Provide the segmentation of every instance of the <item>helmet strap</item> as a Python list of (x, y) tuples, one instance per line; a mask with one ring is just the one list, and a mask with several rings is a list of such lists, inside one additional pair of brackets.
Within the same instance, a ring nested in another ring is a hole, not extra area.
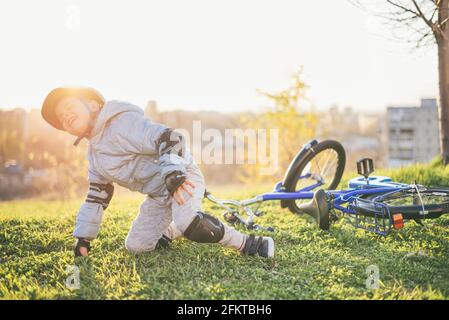
[(86, 130), (82, 135), (78, 136), (76, 140), (73, 145), (76, 146), (78, 145), (83, 138), (88, 138), (94, 126), (96, 118), (97, 118), (99, 111), (94, 112), (89, 110), (90, 114), (89, 122), (88, 126)]

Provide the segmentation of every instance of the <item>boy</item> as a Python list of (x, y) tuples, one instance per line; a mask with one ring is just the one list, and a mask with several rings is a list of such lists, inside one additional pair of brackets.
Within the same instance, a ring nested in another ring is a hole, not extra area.
[(226, 247), (234, 248), (244, 254), (260, 256), (270, 258), (274, 256), (274, 242), (272, 238), (242, 234), (214, 217), (201, 211), (201, 203), (205, 190), (204, 178), (189, 152), (185, 150), (183, 137), (164, 125), (154, 123), (144, 116), (142, 109), (129, 103), (117, 101), (105, 101), (101, 94), (92, 88), (74, 87), (60, 87), (51, 91), (44, 101), (41, 112), (44, 119), (52, 126), (78, 137), (75, 146), (84, 138), (89, 139), (88, 154), (89, 167), (88, 171), (89, 187), (86, 200), (79, 209), (73, 234), (76, 239), (75, 256), (87, 256), (90, 249), (90, 243), (98, 234), (103, 214), (112, 197), (115, 183), (134, 191), (139, 191), (147, 196), (140, 206), (140, 212), (133, 222), (125, 241), (125, 248), (132, 253), (148, 252), (160, 247), (168, 247), (172, 240), (182, 236), (196, 242), (205, 243), (219, 243)]

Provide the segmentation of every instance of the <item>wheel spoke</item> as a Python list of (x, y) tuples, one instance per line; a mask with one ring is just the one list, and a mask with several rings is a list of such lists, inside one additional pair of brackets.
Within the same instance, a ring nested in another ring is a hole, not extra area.
[(403, 193), (393, 194), (388, 196), (380, 201), (384, 203), (393, 206), (404, 206), (423, 205), (438, 204), (445, 203), (449, 202), (449, 194), (443, 194), (427, 193), (425, 192), (421, 193), (422, 203), (420, 197), (415, 193), (409, 192), (405, 192), (407, 193)]
[[(313, 159), (319, 173), (319, 176), (324, 180), (325, 184), (326, 185), (330, 185), (334, 176), (335, 176), (336, 170), (336, 169), (338, 165), (337, 161), (333, 161), (332, 162), (333, 158), (338, 158), (338, 154), (333, 150), (329, 149), (331, 150), (326, 150), (321, 153), (317, 154), (316, 158)], [(328, 178), (328, 173), (332, 173), (334, 174), (329, 177)], [(322, 161), (322, 159), (325, 159), (325, 161)], [(321, 164), (324, 162), (324, 165)]]
[[(306, 168), (310, 167), (309, 173), (317, 175), (324, 180), (324, 184), (320, 188), (328, 189), (334, 178), (337, 172), (338, 164), (338, 155), (336, 151), (332, 149), (325, 149), (314, 156), (306, 166), (304, 170), (299, 175), (305, 175)], [(299, 190), (305, 187), (310, 186), (317, 183), (316, 179), (310, 178), (305, 179), (298, 179), (297, 184), (296, 182), (295, 190)], [(295, 204), (299, 205), (307, 200), (295, 200)]]

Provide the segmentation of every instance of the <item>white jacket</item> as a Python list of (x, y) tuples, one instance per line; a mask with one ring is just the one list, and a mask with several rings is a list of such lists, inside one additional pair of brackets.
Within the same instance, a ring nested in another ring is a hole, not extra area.
[[(129, 103), (118, 101), (107, 101), (98, 115), (90, 136), (87, 156), (89, 164), (88, 175), (89, 182), (105, 184), (110, 183), (116, 183), (131, 190), (154, 196), (169, 197), (165, 184), (165, 178), (167, 174), (177, 170), (185, 173), (186, 168), (192, 161), (192, 156), (187, 151), (183, 158), (172, 154), (165, 154), (161, 156), (156, 146), (156, 142), (160, 135), (167, 127), (161, 124), (154, 123), (149, 119), (145, 117), (142, 109)], [(84, 202), (78, 211), (74, 233), (74, 237), (92, 239), (97, 236), (103, 216), (103, 208), (101, 204)]]

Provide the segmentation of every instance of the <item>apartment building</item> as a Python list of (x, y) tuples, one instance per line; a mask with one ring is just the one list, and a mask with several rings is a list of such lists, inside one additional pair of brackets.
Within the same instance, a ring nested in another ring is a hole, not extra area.
[(388, 163), (390, 167), (398, 167), (413, 163), (430, 161), (440, 153), (438, 109), (436, 99), (422, 99), (420, 107), (398, 107), (392, 106), (387, 108), (388, 146)]

